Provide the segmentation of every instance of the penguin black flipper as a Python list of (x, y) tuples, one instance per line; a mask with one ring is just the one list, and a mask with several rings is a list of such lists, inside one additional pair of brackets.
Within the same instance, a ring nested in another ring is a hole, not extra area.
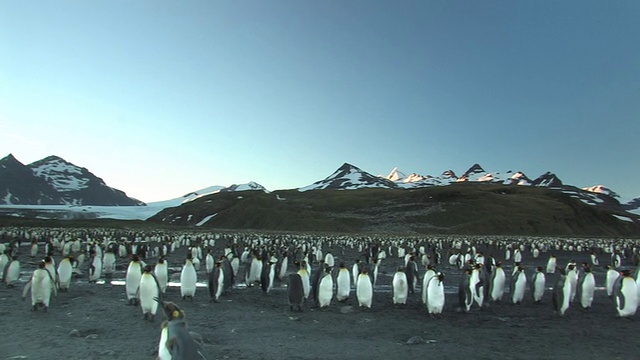
[(8, 270), (10, 265), (13, 260), (10, 259), (5, 265), (3, 270), (2, 281), (3, 282), (7, 281), (6, 280)]
[(27, 294), (31, 288), (32, 285), (33, 275), (25, 285), (22, 292), (22, 297), (23, 301), (25, 299)]
[(613, 288), (613, 293), (615, 297), (616, 301), (616, 305), (618, 309), (624, 309), (625, 307), (625, 298), (622, 292), (622, 281), (621, 281), (623, 277), (621, 275), (615, 282)]
[(162, 294), (161, 287), (157, 278), (153, 272), (148, 273), (152, 276), (156, 285), (158, 293), (158, 296), (156, 301), (160, 303), (158, 304), (162, 304)]
[(57, 295), (57, 287), (58, 287), (56, 282), (53, 277), (51, 273), (48, 269), (44, 269), (46, 270), (49, 277), (52, 283), (53, 284), (54, 284), (53, 289), (53, 293), (56, 297)]

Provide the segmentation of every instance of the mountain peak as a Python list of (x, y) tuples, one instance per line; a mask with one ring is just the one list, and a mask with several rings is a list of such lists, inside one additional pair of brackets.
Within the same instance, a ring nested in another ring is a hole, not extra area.
[(14, 165), (25, 166), (19, 161), (11, 154), (11, 153), (4, 157), (5, 158), (0, 159), (0, 165), (4, 168), (7, 166), (16, 166)]
[(298, 189), (298, 191), (302, 191), (326, 189), (349, 190), (363, 188), (397, 188), (398, 186), (392, 181), (372, 175), (349, 163), (345, 163), (332, 174), (323, 180), (317, 181), (310, 185)]
[(620, 198), (620, 196), (616, 193), (610, 189), (605, 187), (602, 185), (595, 185), (590, 187), (582, 188), (582, 190), (594, 193), (604, 194), (610, 196), (614, 198)]

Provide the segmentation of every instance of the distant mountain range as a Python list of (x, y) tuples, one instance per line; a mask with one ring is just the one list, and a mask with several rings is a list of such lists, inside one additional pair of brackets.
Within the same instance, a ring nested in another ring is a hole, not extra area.
[(0, 204), (15, 205), (92, 205), (115, 206), (140, 206), (145, 204), (138, 200), (127, 196), (123, 191), (107, 186), (103, 180), (84, 168), (72, 164), (57, 156), (50, 156), (27, 165), (23, 164), (10, 154), (0, 160)]
[[(297, 189), (300, 193), (313, 190), (352, 190), (368, 188), (391, 189), (415, 189), (450, 185), (456, 183), (486, 183), (519, 186), (543, 187), (559, 191), (590, 205), (606, 209), (637, 212), (640, 208), (640, 197), (624, 203), (619, 202), (620, 197), (613, 191), (601, 185), (581, 189), (564, 183), (553, 173), (547, 172), (535, 178), (529, 178), (523, 171), (487, 172), (478, 163), (472, 166), (459, 177), (450, 169), (436, 176), (413, 173), (407, 175), (396, 167), (387, 175), (373, 175), (351, 164), (345, 163), (327, 177), (314, 183)], [(127, 196), (125, 192), (107, 186), (104, 181), (86, 169), (72, 164), (57, 156), (50, 156), (27, 165), (21, 163), (10, 154), (0, 160), (0, 204), (11, 205), (48, 205), (147, 206), (143, 202)], [(189, 193), (177, 198), (148, 204), (157, 209), (179, 206), (183, 203), (214, 193), (250, 190), (269, 191), (258, 183), (251, 183), (228, 186), (214, 186)]]

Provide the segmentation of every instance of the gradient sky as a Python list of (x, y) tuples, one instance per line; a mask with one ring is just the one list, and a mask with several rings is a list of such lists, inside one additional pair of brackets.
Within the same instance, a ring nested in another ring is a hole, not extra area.
[(460, 175), (476, 162), (489, 172), (523, 171), (532, 179), (547, 171), (555, 172), (565, 183), (582, 187), (603, 184), (627, 198), (640, 196), (640, 1), (604, 1), (296, 1), (0, 1), (0, 158), (11, 153), (25, 165), (53, 154), (87, 169), (130, 196), (148, 202), (173, 198), (204, 187), (256, 181), (271, 190), (302, 187), (328, 176), (346, 161), (374, 175), (387, 175), (396, 165), (402, 172), (438, 175), (449, 168)]

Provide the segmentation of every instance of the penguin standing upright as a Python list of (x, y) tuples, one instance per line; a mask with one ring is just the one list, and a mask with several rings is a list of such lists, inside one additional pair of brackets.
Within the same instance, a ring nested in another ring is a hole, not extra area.
[(171, 302), (165, 302), (158, 300), (168, 320), (163, 325), (158, 350), (158, 358), (163, 360), (168, 359), (206, 360), (202, 347), (194, 338), (187, 326), (185, 319), (185, 313), (175, 304)]
[(408, 295), (408, 280), (404, 270), (401, 266), (395, 273), (393, 277), (392, 283), (393, 289), (393, 304), (406, 304)]
[(65, 292), (69, 289), (72, 276), (73, 272), (73, 267), (72, 263), (73, 259), (71, 256), (66, 256), (68, 257), (63, 258), (58, 265), (57, 272), (58, 277), (59, 281), (59, 287), (61, 291)]
[(20, 272), (21, 265), (17, 255), (12, 256), (12, 260), (8, 262), (5, 266), (3, 273), (3, 277), (2, 281), (9, 287), (11, 287), (19, 280)]
[(263, 268), (261, 272), (261, 279), (260, 279), (262, 291), (266, 294), (272, 289), (275, 277), (275, 267), (276, 259), (272, 258), (271, 260), (263, 260)]
[(168, 282), (168, 264), (164, 256), (160, 256), (154, 268), (154, 274), (158, 283), (160, 287), (160, 291), (164, 294), (166, 290)]
[(337, 300), (340, 302), (344, 301), (349, 298), (350, 294), (351, 286), (349, 270), (346, 267), (345, 262), (340, 262), (336, 283), (337, 283), (336, 296)]
[(184, 266), (182, 267), (180, 279), (181, 296), (183, 300), (188, 299), (192, 300), (195, 295), (196, 289), (197, 277), (197, 273), (193, 265), (192, 260), (192, 254), (188, 251)]
[(318, 292), (319, 284), (321, 279), (324, 274), (324, 260), (320, 260), (317, 268), (313, 272), (310, 285), (311, 287), (311, 294), (313, 298), (314, 302), (314, 303), (317, 307), (319, 305), (318, 296)]
[(571, 289), (571, 285), (569, 279), (561, 268), (561, 275), (554, 287), (552, 297), (554, 309), (560, 316), (563, 316), (570, 306)]
[(42, 305), (44, 312), (48, 311), (52, 290), (55, 294), (56, 289), (53, 285), (53, 279), (50, 273), (46, 270), (44, 261), (38, 263), (38, 269), (35, 269), (29, 281), (25, 286), (22, 293), (22, 298), (25, 299), (28, 291), (31, 290), (31, 295), (32, 305), (31, 310), (35, 311), (38, 305)]
[(91, 254), (89, 270), (89, 282), (95, 282), (101, 277), (102, 271), (102, 261), (101, 257), (94, 251), (91, 251), (90, 254)]
[(296, 273), (300, 275), (303, 287), (304, 298), (307, 299), (309, 296), (311, 292), (311, 282), (309, 273), (306, 267), (306, 263), (307, 262), (303, 261), (299, 264), (299, 269)]
[(138, 255), (133, 255), (127, 269), (125, 281), (127, 297), (129, 304), (133, 305), (137, 305), (139, 302), (139, 289), (140, 281), (142, 274), (142, 269)]
[(161, 293), (160, 286), (152, 271), (151, 265), (146, 265), (140, 278), (139, 287), (139, 299), (143, 314), (143, 319), (153, 321), (159, 304), (155, 299), (159, 298)]
[(620, 274), (621, 276), (616, 279), (613, 289), (613, 294), (617, 312), (620, 317), (629, 317), (635, 315), (638, 307), (638, 292), (636, 282), (630, 274), (630, 270), (623, 270)]
[(111, 277), (114, 272), (115, 272), (116, 268), (116, 260), (115, 253), (114, 253), (109, 249), (104, 253), (102, 262), (103, 274), (108, 277)]
[(543, 267), (539, 266), (533, 276), (531, 284), (532, 288), (532, 292), (533, 300), (535, 304), (540, 304), (545, 290), (546, 279)]
[(218, 302), (221, 295), (224, 289), (224, 270), (222, 266), (221, 262), (215, 262), (213, 270), (208, 276), (208, 286), (210, 297), (213, 302)]
[(288, 281), (288, 288), (287, 286), (288, 293), (288, 297), (290, 309), (293, 313), (294, 311), (298, 312), (302, 311), (302, 308), (305, 297), (304, 296), (304, 291), (303, 286), (302, 277), (298, 272), (293, 274), (289, 274)]
[(485, 285), (483, 280), (481, 277), (481, 272), (482, 264), (475, 264), (471, 271), (470, 284), (469, 284), (471, 292), (473, 299), (473, 301), (477, 303), (480, 308), (482, 308), (484, 300), (484, 289)]
[(418, 268), (413, 255), (408, 258), (407, 264), (405, 268), (405, 272), (409, 295), (414, 293), (418, 278)]
[(583, 263), (584, 275), (580, 278), (579, 283), (580, 302), (581, 306), (585, 309), (590, 309), (594, 298), (594, 293), (596, 284), (594, 275), (591, 269), (587, 263)]
[(211, 253), (211, 249), (207, 249), (207, 253), (205, 257), (205, 266), (206, 272), (207, 274), (211, 274), (213, 272), (215, 264), (215, 260), (213, 255)]
[(428, 313), (432, 315), (437, 315), (442, 313), (444, 306), (445, 302), (444, 283), (444, 274), (438, 272), (435, 276), (431, 277), (427, 285), (426, 305)]
[(373, 292), (373, 288), (371, 280), (367, 272), (366, 267), (358, 276), (356, 286), (356, 296), (360, 307), (371, 308), (372, 304)]
[(459, 284), (458, 293), (458, 298), (460, 307), (463, 312), (469, 312), (474, 301), (470, 286), (471, 274), (471, 269), (465, 269), (464, 273), (463, 273)]
[(574, 303), (575, 297), (576, 299), (578, 280), (578, 273), (575, 264), (575, 262), (572, 262), (572, 263), (568, 265), (566, 273), (566, 275), (570, 283), (571, 287), (571, 294), (570, 301)]
[(518, 266), (515, 274), (513, 277), (511, 285), (511, 300), (513, 304), (521, 304), (522, 300), (524, 299), (524, 295), (527, 281), (526, 274), (522, 266)]
[(280, 281), (284, 281), (287, 273), (288, 263), (288, 253), (285, 251), (279, 259), (277, 265), (277, 276)]
[(549, 259), (547, 263), (546, 269), (546, 273), (550, 274), (554, 274), (556, 270), (557, 266), (557, 260), (555, 255), (550, 255)]
[(333, 293), (334, 283), (333, 278), (331, 274), (331, 267), (325, 263), (324, 274), (321, 279), (318, 286), (318, 306), (321, 308), (328, 307), (330, 304), (333, 297)]
[(613, 287), (616, 280), (620, 277), (620, 273), (617, 271), (613, 269), (611, 265), (607, 265), (606, 267), (607, 269), (605, 281), (605, 285), (607, 296), (612, 297), (613, 295)]
[(426, 271), (423, 277), (421, 290), (422, 292), (422, 300), (423, 304), (427, 305), (427, 290), (428, 284), (431, 278), (436, 275), (433, 265), (427, 265)]

